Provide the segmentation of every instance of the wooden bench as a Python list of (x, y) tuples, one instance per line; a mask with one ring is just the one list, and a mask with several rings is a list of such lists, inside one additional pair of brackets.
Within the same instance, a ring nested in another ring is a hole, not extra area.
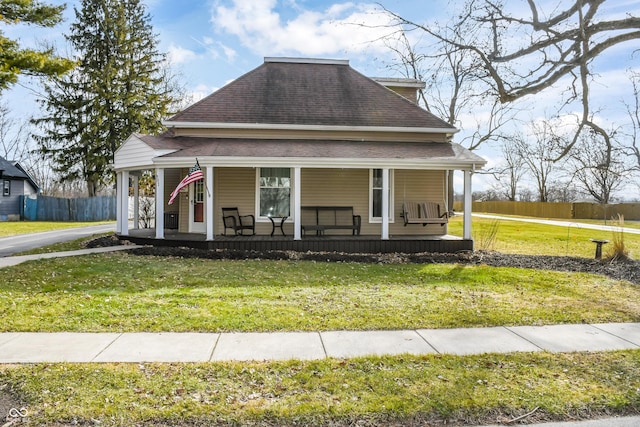
[(323, 235), (326, 230), (334, 229), (337, 230), (352, 230), (352, 235), (360, 235), (361, 223), (361, 215), (353, 215), (353, 208), (345, 206), (303, 206), (301, 209), (301, 228), (304, 235), (308, 231), (315, 231), (317, 235)]
[(413, 224), (421, 224), (425, 226), (428, 224), (437, 224), (444, 225), (448, 223), (448, 212), (441, 213), (440, 206), (437, 202), (425, 202), (421, 203), (413, 202), (405, 202), (403, 205), (403, 209), (402, 216), (404, 220), (404, 225)]

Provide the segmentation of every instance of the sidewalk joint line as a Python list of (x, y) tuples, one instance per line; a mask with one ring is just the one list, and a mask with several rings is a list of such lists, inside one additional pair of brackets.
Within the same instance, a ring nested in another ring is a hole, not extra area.
[(109, 348), (119, 339), (125, 334), (122, 332), (120, 332), (114, 339), (101, 350), (90, 360), (90, 362), (94, 362), (97, 358)]
[(638, 343), (631, 341), (630, 340), (615, 334), (605, 330), (595, 325), (590, 324), (590, 326), (591, 326), (599, 330), (600, 331), (617, 338), (627, 342), (635, 346), (640, 348), (640, 346)]
[(423, 341), (439, 355), (443, 354), (433, 345), (421, 334), (420, 334), (419, 330), (415, 329), (417, 330), (413, 330)]
[(515, 330), (509, 329), (512, 327), (502, 326), (504, 328), (518, 337), (523, 340), (530, 343), (531, 344), (542, 351), (549, 351), (544, 348), (540, 346), (539, 345), (514, 331)]
[(209, 356), (208, 361), (211, 362), (216, 349), (221, 337), (222, 333), (216, 333), (216, 338), (213, 347), (210, 352)]
[(319, 337), (321, 344), (325, 357), (325, 358), (329, 358), (325, 345), (322, 335), (322, 333), (321, 331), (317, 331), (317, 333)]

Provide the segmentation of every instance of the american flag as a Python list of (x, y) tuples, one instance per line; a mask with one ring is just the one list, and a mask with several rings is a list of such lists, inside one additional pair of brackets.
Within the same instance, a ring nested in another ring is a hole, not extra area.
[(204, 178), (203, 173), (198, 162), (196, 160), (196, 164), (190, 169), (188, 173), (185, 177), (177, 186), (173, 191), (170, 196), (168, 203), (169, 205), (172, 204), (182, 188), (183, 188), (194, 182), (195, 182)]

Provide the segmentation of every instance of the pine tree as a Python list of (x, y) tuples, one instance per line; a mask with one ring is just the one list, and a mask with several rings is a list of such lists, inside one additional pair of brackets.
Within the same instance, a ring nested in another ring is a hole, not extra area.
[(128, 136), (135, 132), (152, 133), (162, 129), (161, 121), (177, 100), (178, 92), (164, 65), (165, 56), (157, 50), (157, 37), (153, 34), (149, 16), (140, 0), (82, 0), (80, 8), (75, 10), (76, 19), (67, 38), (79, 57), (79, 66), (71, 73), (46, 86), (42, 102), (46, 115), (36, 120), (44, 132), (36, 137), (40, 152), (52, 159), (56, 169), (64, 180), (82, 179), (86, 181), (89, 195), (93, 196), (102, 187), (113, 180), (109, 166), (117, 149)]
[[(60, 75), (73, 67), (73, 61), (55, 56), (52, 49), (42, 51), (20, 48), (19, 43), (4, 36), (0, 30), (0, 92), (16, 82), (19, 74), (45, 76)], [(61, 16), (64, 6), (50, 6), (31, 0), (0, 0), (0, 24), (15, 24), (20, 23), (36, 25), (44, 27), (53, 27), (61, 21)]]

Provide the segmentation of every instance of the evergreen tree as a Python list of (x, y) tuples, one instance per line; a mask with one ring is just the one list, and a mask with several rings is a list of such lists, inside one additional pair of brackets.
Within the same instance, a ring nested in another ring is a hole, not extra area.
[[(16, 82), (19, 74), (23, 73), (31, 75), (48, 76), (61, 74), (72, 68), (73, 61), (55, 56), (52, 49), (42, 51), (20, 48), (19, 43), (4, 36), (0, 29), (0, 92)], [(31, 0), (0, 0), (0, 24), (12, 24), (23, 23), (36, 25), (44, 27), (53, 27), (61, 21), (61, 16), (64, 6), (50, 6)]]
[(134, 132), (153, 133), (162, 129), (161, 121), (177, 101), (178, 93), (165, 67), (165, 56), (157, 50), (157, 37), (153, 34), (149, 16), (140, 0), (82, 0), (80, 8), (75, 10), (76, 19), (67, 38), (79, 57), (79, 66), (71, 73), (46, 86), (42, 102), (46, 115), (35, 121), (42, 126), (43, 134), (36, 136), (40, 152), (52, 159), (56, 169), (64, 180), (82, 179), (86, 181), (89, 195), (93, 196), (102, 187), (113, 180), (109, 166), (117, 149), (128, 136)]

